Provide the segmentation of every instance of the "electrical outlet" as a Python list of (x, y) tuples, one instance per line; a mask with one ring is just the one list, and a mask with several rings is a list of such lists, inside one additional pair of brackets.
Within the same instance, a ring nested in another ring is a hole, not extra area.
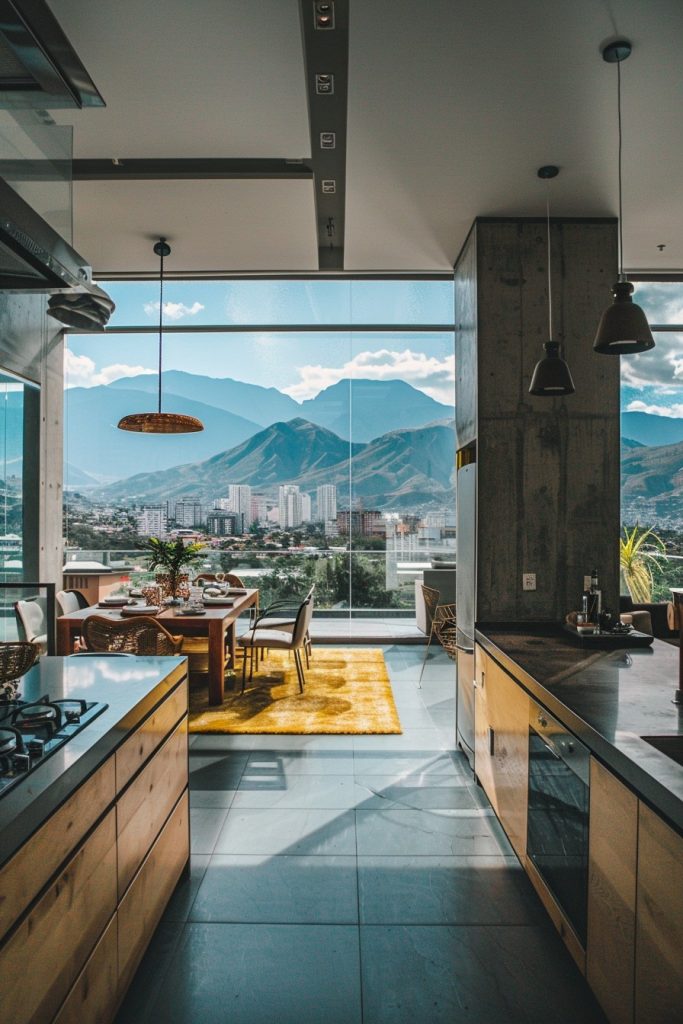
[(536, 591), (536, 573), (524, 573), (522, 576), (522, 586), (524, 591)]

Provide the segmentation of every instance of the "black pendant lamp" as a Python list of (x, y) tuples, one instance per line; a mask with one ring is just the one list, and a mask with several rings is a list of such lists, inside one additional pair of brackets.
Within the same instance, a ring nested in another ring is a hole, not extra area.
[(641, 307), (632, 302), (633, 285), (627, 281), (623, 268), (622, 164), (621, 78), (620, 65), (631, 53), (631, 44), (624, 39), (607, 45), (602, 50), (603, 60), (617, 64), (618, 151), (618, 190), (619, 212), (618, 225), (619, 239), (619, 277), (613, 288), (614, 301), (602, 315), (594, 343), (594, 351), (603, 354), (617, 355), (644, 352), (654, 348), (655, 343), (645, 315)]
[[(531, 395), (546, 397), (555, 397), (574, 393), (575, 389), (568, 365), (562, 357), (560, 344), (552, 339), (552, 297), (549, 186), (546, 199), (547, 251), (548, 294), (549, 340), (544, 344), (545, 356), (536, 364), (529, 389)], [(557, 176), (560, 171), (555, 165), (548, 165), (538, 169), (538, 177), (547, 181)]]
[(159, 343), (158, 368), (158, 411), (135, 413), (124, 416), (118, 423), (118, 428), (126, 431), (150, 434), (178, 434), (202, 431), (204, 427), (201, 421), (195, 417), (177, 413), (162, 412), (162, 355), (163, 333), (163, 287), (164, 259), (172, 250), (163, 237), (154, 246), (154, 252), (160, 259)]

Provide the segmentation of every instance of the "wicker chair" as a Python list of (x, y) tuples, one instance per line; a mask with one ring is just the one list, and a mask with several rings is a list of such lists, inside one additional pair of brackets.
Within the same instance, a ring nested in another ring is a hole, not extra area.
[[(220, 583), (237, 588), (244, 588), (244, 584), (239, 576), (232, 573), (226, 573), (223, 580)], [(201, 585), (204, 583), (219, 583), (216, 576), (215, 574), (207, 573), (200, 573), (193, 581), (193, 585)]]
[(161, 656), (180, 654), (183, 640), (182, 636), (174, 636), (163, 627), (156, 619), (146, 616), (137, 616), (127, 620), (115, 620), (108, 617), (93, 615), (83, 621), (83, 638), (89, 652), (120, 652), (152, 656)]
[(40, 652), (36, 644), (24, 641), (14, 641), (10, 642), (0, 642), (0, 693), (6, 692), (8, 684), (22, 676), (33, 666)]
[(418, 686), (420, 686), (432, 640), (434, 636), (446, 651), (449, 657), (455, 660), (456, 652), (456, 613), (454, 604), (440, 605), (439, 600), (440, 595), (438, 590), (422, 585), (422, 591), (429, 624), (429, 636), (420, 674)]

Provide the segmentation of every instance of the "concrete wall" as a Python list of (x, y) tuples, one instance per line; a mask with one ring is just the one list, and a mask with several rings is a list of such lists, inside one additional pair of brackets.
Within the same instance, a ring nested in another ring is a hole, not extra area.
[[(541, 398), (528, 395), (529, 381), (548, 335), (547, 274), (545, 221), (477, 219), (456, 267), (456, 323), (465, 329), (456, 331), (456, 404), (464, 406), (456, 421), (459, 446), (466, 442), (474, 404), (476, 425), (478, 480), (477, 622), (562, 620), (568, 610), (578, 607), (585, 574), (598, 567), (607, 605), (618, 606), (619, 479), (620, 475), (619, 358), (592, 354), (592, 343), (601, 313), (611, 299), (610, 287), (616, 272), (616, 222), (609, 220), (553, 220), (551, 230), (555, 340), (563, 342), (577, 392), (564, 398)], [(537, 591), (522, 591), (523, 572), (537, 573)]]
[(25, 424), (26, 456), (33, 452), (33, 462), (28, 457), (24, 472), (24, 496), (25, 535), (31, 538), (24, 553), (25, 578), (61, 584), (61, 570), (63, 562), (62, 539), (63, 451), (63, 334), (57, 323), (46, 316), (47, 295), (27, 292), (0, 292), (0, 367), (40, 385), (39, 399), (27, 394)]

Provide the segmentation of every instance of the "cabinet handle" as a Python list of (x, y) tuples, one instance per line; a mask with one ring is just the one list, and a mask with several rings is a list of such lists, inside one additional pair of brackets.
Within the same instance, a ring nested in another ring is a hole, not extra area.
[(485, 685), (485, 672), (483, 669), (481, 672), (481, 688), (484, 689)]
[(488, 752), (490, 756), (495, 756), (495, 732), (493, 728), (489, 726), (488, 729)]

